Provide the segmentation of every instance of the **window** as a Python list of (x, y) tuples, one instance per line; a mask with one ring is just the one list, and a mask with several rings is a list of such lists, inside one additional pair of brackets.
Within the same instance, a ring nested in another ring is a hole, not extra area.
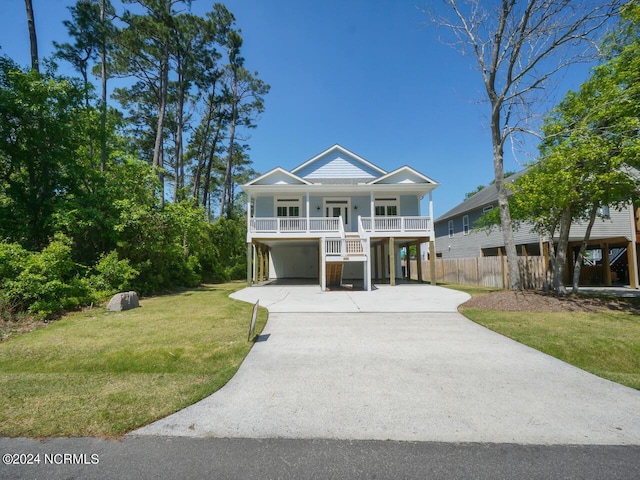
[(464, 215), (462, 220), (463, 224), (463, 234), (465, 235), (469, 235), (470, 231), (469, 222), (469, 217), (468, 215)]
[(276, 201), (276, 213), (277, 217), (300, 217), (301, 199), (299, 198), (277, 198)]
[(494, 206), (492, 205), (487, 205), (489, 206), (485, 206), (482, 211), (484, 212), (482, 213), (487, 213), (493, 210)]
[(449, 238), (453, 238), (454, 236), (454, 225), (453, 220), (449, 220), (448, 223), (448, 232)]
[(606, 205), (602, 205), (598, 210), (598, 215), (605, 219), (610, 219), (610, 210), (609, 206)]
[(376, 198), (374, 206), (375, 212), (375, 216), (397, 216), (399, 207), (398, 204), (399, 203), (397, 197), (391, 197), (387, 198)]

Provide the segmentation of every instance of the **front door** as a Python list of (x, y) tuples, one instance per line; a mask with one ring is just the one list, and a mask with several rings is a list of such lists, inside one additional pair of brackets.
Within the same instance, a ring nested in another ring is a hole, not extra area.
[(325, 217), (336, 218), (341, 216), (346, 231), (349, 231), (348, 226), (350, 222), (349, 213), (349, 199), (330, 199), (324, 201), (325, 211)]

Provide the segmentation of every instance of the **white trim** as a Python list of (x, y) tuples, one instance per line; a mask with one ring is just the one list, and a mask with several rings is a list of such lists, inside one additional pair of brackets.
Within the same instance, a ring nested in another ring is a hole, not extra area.
[(410, 167), (406, 165), (401, 167), (367, 183), (371, 185), (376, 184), (393, 176), (402, 172), (403, 171), (407, 171), (421, 179), (427, 183), (435, 185), (439, 185), (438, 183), (425, 175)]
[(463, 232), (463, 236), (464, 234), (466, 236), (470, 234), (470, 228), (469, 215), (463, 215), (462, 220), (463, 229), (462, 227)]
[(329, 204), (334, 202), (338, 205), (343, 206), (346, 210), (347, 216), (341, 215), (343, 219), (344, 225), (352, 225), (349, 221), (353, 221), (352, 217), (353, 217), (351, 209), (351, 197), (323, 197), (323, 208), (322, 212), (323, 216), (328, 218), (333, 216), (327, 210)]
[(296, 175), (280, 167), (277, 167), (249, 182), (243, 186), (251, 186), (277, 173), (280, 173), (304, 185), (311, 185), (311, 183)]
[[(396, 216), (400, 216), (400, 200), (398, 195), (394, 196), (390, 195), (385, 197), (374, 198), (374, 209), (372, 212), (372, 217), (377, 216), (388, 216), (386, 207), (392, 206), (396, 207)], [(385, 213), (382, 215), (377, 215), (375, 210), (377, 206), (385, 207)]]
[[(279, 206), (284, 206), (288, 207), (297, 206), (299, 209), (297, 217), (302, 217), (302, 197), (294, 195), (281, 195), (274, 198), (274, 217), (282, 217), (278, 215), (278, 202), (286, 202), (285, 204)], [(288, 213), (286, 216), (289, 217)]]

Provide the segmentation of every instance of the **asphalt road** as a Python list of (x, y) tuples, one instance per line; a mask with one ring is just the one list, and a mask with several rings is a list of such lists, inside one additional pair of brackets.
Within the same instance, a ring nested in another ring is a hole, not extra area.
[(90, 438), (59, 438), (42, 441), (0, 438), (0, 450), (4, 463), (6, 454), (25, 454), (15, 462), (39, 459), (40, 464), (22, 465), (0, 465), (0, 479), (178, 479), (182, 480), (197, 479), (294, 479), (298, 480), (313, 479), (465, 479), (484, 480), (517, 479), (521, 480), (548, 479), (640, 479), (640, 446), (546, 446), (503, 444), (469, 444), (414, 442), (277, 439), (234, 439), (171, 437), (126, 437), (121, 441)]

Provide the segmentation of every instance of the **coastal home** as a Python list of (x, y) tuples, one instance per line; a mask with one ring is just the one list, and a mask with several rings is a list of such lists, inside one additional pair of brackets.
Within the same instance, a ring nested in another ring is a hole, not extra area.
[[(434, 244), (432, 191), (440, 184), (407, 165), (388, 172), (339, 145), (335, 145), (289, 171), (279, 166), (240, 187), (247, 195), (247, 253), (248, 265), (247, 278), (249, 284), (278, 279), (313, 279), (325, 290), (348, 283), (360, 285), (367, 290), (372, 290), (373, 281), (388, 282), (394, 285), (397, 277), (401, 277), (400, 257), (402, 249), (414, 244), (419, 251), (421, 243)], [(421, 212), (421, 200), (428, 195), (428, 213)]]
[[(633, 288), (638, 288), (638, 274), (639, 264), (638, 243), (640, 239), (640, 209), (630, 203), (626, 207), (619, 210), (602, 206), (600, 215), (593, 227), (588, 247), (588, 254), (582, 267), (580, 285), (629, 285)], [(489, 232), (473, 227), (483, 214), (497, 207), (497, 189), (494, 184), (483, 189), (441, 216), (435, 222), (436, 258), (465, 258), (504, 255), (504, 243), (501, 229), (496, 227)], [(532, 224), (524, 222), (514, 229), (514, 237), (519, 255), (528, 256), (546, 255), (547, 239), (532, 231)], [(577, 254), (583, 239), (587, 225), (579, 222), (572, 224), (570, 231), (570, 250)], [(510, 183), (526, 173), (526, 169), (506, 178), (505, 182)], [(573, 256), (569, 255), (569, 264), (565, 274), (571, 275), (573, 271)], [(571, 281), (568, 276), (565, 281)]]

